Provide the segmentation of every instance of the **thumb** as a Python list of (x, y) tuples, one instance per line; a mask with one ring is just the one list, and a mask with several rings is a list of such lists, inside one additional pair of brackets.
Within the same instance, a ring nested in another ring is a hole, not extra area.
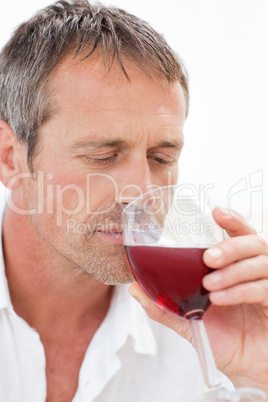
[(244, 219), (240, 215), (234, 211), (225, 209), (224, 208), (216, 207), (213, 211), (213, 216), (216, 222), (220, 226), (225, 229), (230, 237), (239, 236), (250, 234), (256, 234), (255, 229)]
[(181, 318), (174, 314), (168, 312), (161, 308), (149, 298), (149, 297), (142, 289), (138, 283), (133, 283), (129, 288), (129, 292), (133, 298), (139, 302), (147, 314), (152, 320), (156, 321), (173, 330), (180, 335), (192, 343), (192, 335), (189, 322), (185, 319)]

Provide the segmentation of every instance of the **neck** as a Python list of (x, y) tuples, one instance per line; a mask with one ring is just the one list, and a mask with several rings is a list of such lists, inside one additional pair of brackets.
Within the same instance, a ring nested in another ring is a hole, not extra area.
[(69, 262), (60, 255), (39, 237), (35, 232), (28, 216), (18, 216), (7, 207), (3, 219), (3, 247), (6, 272), (12, 303), (15, 311), (33, 327), (41, 332), (43, 328), (49, 328), (52, 323), (62, 329), (66, 327), (76, 329), (83, 326), (85, 322), (102, 322), (109, 308), (113, 287), (100, 283), (77, 267), (71, 267)]

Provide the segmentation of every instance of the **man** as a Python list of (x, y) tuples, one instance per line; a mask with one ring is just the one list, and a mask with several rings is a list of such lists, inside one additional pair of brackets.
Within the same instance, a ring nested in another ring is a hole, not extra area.
[[(125, 284), (134, 280), (125, 261), (120, 223), (122, 209), (134, 197), (152, 187), (176, 183), (179, 157), (183, 142), (183, 127), (188, 105), (187, 75), (182, 65), (162, 38), (145, 23), (121, 10), (90, 5), (84, 1), (70, 3), (62, 1), (42, 11), (18, 29), (0, 55), (0, 136), (0, 179), (12, 192), (3, 211), (3, 271), (1, 279), (1, 385), (0, 394), (3, 401), (41, 401), (56, 402), (77, 401), (191, 401), (202, 393), (202, 381), (194, 348), (177, 333), (189, 338), (189, 330), (185, 322), (164, 313), (151, 303), (136, 284), (131, 287), (132, 294), (139, 299), (151, 317), (165, 325), (148, 320), (139, 305), (127, 297)], [(233, 237), (205, 254), (206, 265), (220, 270), (203, 280), (214, 304), (207, 315), (207, 324), (219, 368), (237, 385), (260, 387), (268, 391), (267, 312), (268, 249), (265, 242), (218, 208), (214, 217)]]

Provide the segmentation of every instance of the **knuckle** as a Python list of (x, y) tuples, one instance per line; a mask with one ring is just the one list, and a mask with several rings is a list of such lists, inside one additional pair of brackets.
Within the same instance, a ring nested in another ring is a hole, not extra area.
[(241, 298), (241, 300), (245, 301), (248, 295), (248, 291), (247, 286), (241, 286), (239, 290), (239, 293), (241, 294), (236, 294), (238, 295), (236, 296)]
[(268, 279), (263, 279), (261, 282), (262, 289), (263, 289), (266, 294), (268, 294)]
[(151, 318), (153, 320), (160, 322), (162, 321), (165, 315), (165, 314), (164, 310), (162, 310), (156, 306), (151, 306), (147, 309), (145, 309), (146, 312), (149, 318)]
[(268, 247), (267, 243), (263, 237), (259, 235), (256, 235), (257, 239), (261, 246), (265, 249), (267, 249), (267, 253), (268, 251)]
[(260, 264), (266, 268), (268, 268), (268, 256), (263, 254), (261, 255), (259, 255), (258, 258)]
[(228, 242), (227, 244), (228, 248), (230, 247), (234, 253), (239, 253), (241, 248), (240, 241), (238, 237), (233, 237), (235, 238), (228, 239), (227, 242)]
[(147, 298), (146, 297), (143, 301), (142, 299), (142, 303), (141, 303), (143, 308), (146, 310), (147, 314), (151, 313), (152, 309), (154, 306), (152, 305), (152, 301)]

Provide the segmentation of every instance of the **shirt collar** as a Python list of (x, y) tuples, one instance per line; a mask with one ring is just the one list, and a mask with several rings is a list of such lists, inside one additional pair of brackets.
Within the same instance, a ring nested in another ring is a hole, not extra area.
[(101, 392), (122, 366), (122, 362), (120, 352), (124, 353), (124, 348), (126, 344), (134, 349), (136, 353), (155, 356), (157, 352), (156, 341), (147, 316), (135, 300), (131, 298), (128, 292), (128, 285), (115, 285), (113, 295), (109, 310), (104, 320), (92, 339), (87, 350), (79, 375), (79, 383), (80, 387), (87, 387), (87, 393), (89, 400), (94, 400)]
[[(139, 303), (130, 296), (128, 290), (129, 285), (117, 285), (115, 291), (110, 309), (112, 319), (113, 313), (119, 307), (121, 311), (117, 316), (120, 320), (120, 324), (121, 329), (131, 336), (134, 341), (134, 349), (137, 353), (150, 355), (154, 356), (157, 355), (157, 344), (150, 322), (151, 321)], [(114, 331), (115, 334), (118, 331)]]
[(7, 280), (5, 273), (5, 266), (3, 252), (3, 217), (6, 205), (6, 200), (10, 192), (6, 190), (5, 194), (0, 197), (0, 222), (1, 234), (0, 255), (0, 309), (2, 309), (8, 307), (12, 307), (8, 285)]

